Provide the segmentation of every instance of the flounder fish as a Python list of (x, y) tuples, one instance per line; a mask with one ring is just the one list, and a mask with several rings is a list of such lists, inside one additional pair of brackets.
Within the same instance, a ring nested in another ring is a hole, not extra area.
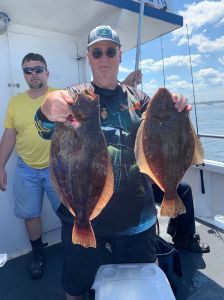
[(62, 202), (75, 217), (72, 234), (72, 243), (79, 244), (85, 247), (96, 247), (96, 239), (90, 221), (98, 215), (106, 205), (113, 193), (114, 180), (111, 161), (109, 156), (105, 139), (100, 126), (99, 111), (99, 97), (91, 91), (86, 90), (79, 94), (68, 88), (67, 89), (74, 101), (71, 107), (72, 115), (63, 123), (57, 123), (53, 134), (50, 153), (50, 172), (53, 183), (59, 195)]
[(203, 148), (196, 134), (189, 118), (189, 113), (186, 109), (179, 113), (174, 105), (172, 97), (169, 91), (165, 88), (159, 88), (149, 103), (141, 124), (137, 133), (135, 145), (135, 152), (136, 160), (141, 172), (147, 174), (164, 192), (164, 197), (161, 205), (160, 214), (162, 216), (174, 217), (180, 214), (186, 213), (186, 210), (176, 191), (178, 185), (188, 168), (192, 164), (201, 164), (203, 161)]

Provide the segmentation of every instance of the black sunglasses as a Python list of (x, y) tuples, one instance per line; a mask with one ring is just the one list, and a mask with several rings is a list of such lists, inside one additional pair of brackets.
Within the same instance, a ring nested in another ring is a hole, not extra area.
[(33, 73), (34, 72), (38, 74), (43, 73), (46, 69), (46, 67), (40, 66), (37, 66), (33, 67), (27, 67), (23, 69), (24, 74), (28, 75)]
[(103, 53), (104, 53), (105, 53), (107, 57), (112, 58), (116, 56), (117, 49), (112, 47), (110, 47), (104, 52), (99, 48), (96, 48), (92, 49), (91, 53), (93, 57), (93, 58), (98, 59), (102, 57)]

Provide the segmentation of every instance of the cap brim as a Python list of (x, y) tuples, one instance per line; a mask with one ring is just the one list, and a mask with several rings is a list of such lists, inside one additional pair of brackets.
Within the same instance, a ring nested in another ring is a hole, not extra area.
[(103, 41), (110, 41), (118, 45), (119, 46), (120, 46), (122, 45), (118, 42), (108, 38), (99, 38), (95, 40), (87, 45), (87, 47), (88, 47), (98, 42)]

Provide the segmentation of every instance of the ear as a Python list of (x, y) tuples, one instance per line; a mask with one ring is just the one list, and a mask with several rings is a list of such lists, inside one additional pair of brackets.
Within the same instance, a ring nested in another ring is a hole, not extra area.
[(119, 63), (123, 62), (122, 61), (122, 51), (120, 49), (119, 56)]
[(90, 52), (88, 50), (86, 53), (86, 58), (89, 64), (90, 64)]

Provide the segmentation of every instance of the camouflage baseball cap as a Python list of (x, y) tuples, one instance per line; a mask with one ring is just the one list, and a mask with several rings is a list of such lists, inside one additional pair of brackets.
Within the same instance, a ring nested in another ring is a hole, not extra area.
[(88, 47), (100, 41), (108, 40), (113, 42), (120, 46), (121, 46), (119, 37), (116, 31), (114, 30), (109, 26), (108, 26), (102, 25), (104, 26), (98, 26), (92, 30), (89, 34), (88, 39)]

